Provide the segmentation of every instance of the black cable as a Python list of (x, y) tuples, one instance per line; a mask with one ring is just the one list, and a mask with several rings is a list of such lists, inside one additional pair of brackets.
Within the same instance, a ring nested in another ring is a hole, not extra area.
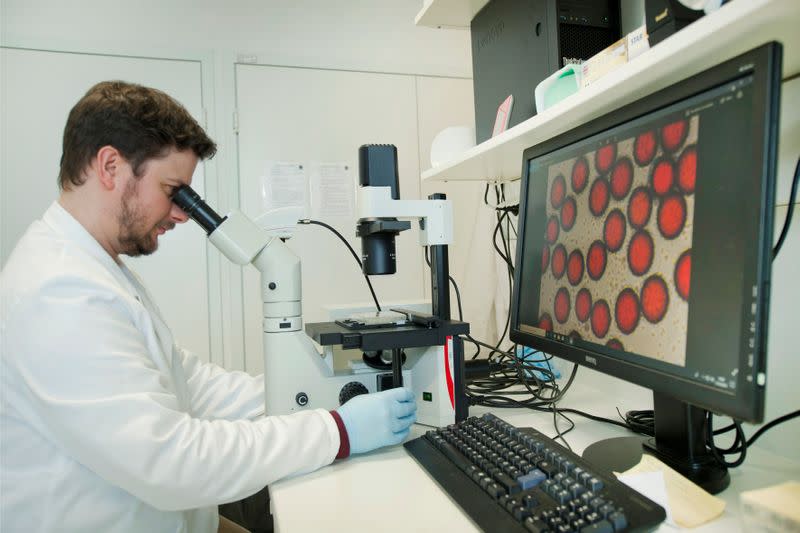
[[(363, 267), (362, 262), (353, 248), (347, 240), (333, 227), (323, 222), (309, 219), (302, 219), (298, 221), (299, 224), (314, 225), (319, 225), (333, 232), (347, 247), (363, 272)], [(367, 274), (363, 274), (372, 296), (378, 312), (382, 310), (370, 280)]]
[[(448, 272), (449, 281), (452, 285), (456, 294), (457, 305), (459, 321), (463, 321), (463, 312), (460, 291), (457, 284), (452, 276)], [(474, 339), (471, 335), (467, 334), (461, 338), (473, 343), (476, 347), (476, 351), (471, 358), (473, 359), (477, 358), (481, 350), (480, 343)], [(431, 267), (429, 256), (428, 247), (424, 245), (424, 255), (426, 263), (429, 268)]]
[(792, 183), (788, 207), (782, 230), (778, 240), (773, 249), (772, 258), (774, 260), (781, 248), (788, 233), (789, 227), (791, 223), (795, 200), (797, 194), (798, 182), (800, 175), (800, 158), (798, 158)]
[(746, 445), (750, 446), (764, 433), (768, 430), (775, 426), (779, 424), (800, 416), (800, 409), (781, 416), (765, 424), (760, 428), (746, 441)]
[[(736, 432), (734, 443), (728, 449), (720, 449), (714, 444), (713, 427), (713, 413), (708, 412), (707, 416), (706, 439), (706, 443), (707, 447), (718, 463), (728, 468), (734, 468), (739, 466), (744, 462), (747, 452), (747, 444), (741, 424), (737, 421), (733, 422)], [(739, 453), (739, 457), (733, 461), (727, 461), (724, 456), (732, 453)]]
[(618, 415), (624, 420), (624, 425), (630, 429), (638, 433), (651, 436), (655, 435), (654, 410), (635, 410), (627, 411), (623, 417), (617, 408)]

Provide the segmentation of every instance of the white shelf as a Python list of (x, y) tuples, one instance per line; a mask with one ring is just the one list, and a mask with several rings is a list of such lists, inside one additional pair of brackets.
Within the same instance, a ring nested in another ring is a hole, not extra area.
[(469, 29), (472, 18), (487, 4), (489, 0), (425, 0), (423, 7), (417, 15), (414, 22), (418, 26), (424, 26), (438, 28), (456, 28)]
[(509, 181), (520, 178), (524, 150), (572, 128), (771, 40), (783, 42), (783, 66), (784, 78), (800, 72), (800, 0), (734, 0), (715, 12), (700, 19), (615, 71), (556, 105), (467, 151), (460, 157), (422, 173), (422, 180), (438, 181), (471, 180)]

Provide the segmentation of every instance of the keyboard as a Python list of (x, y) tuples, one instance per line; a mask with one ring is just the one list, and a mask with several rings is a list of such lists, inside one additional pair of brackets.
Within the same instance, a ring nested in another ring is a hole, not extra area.
[(554, 532), (607, 533), (653, 529), (666, 518), (666, 513), (662, 507), (617, 480), (612, 474), (601, 471), (550, 438), (531, 428), (517, 428), (490, 413), (479, 417), (471, 417), (459, 423), (427, 432), (424, 436), (406, 442), (404, 446), (475, 523), (486, 532)]

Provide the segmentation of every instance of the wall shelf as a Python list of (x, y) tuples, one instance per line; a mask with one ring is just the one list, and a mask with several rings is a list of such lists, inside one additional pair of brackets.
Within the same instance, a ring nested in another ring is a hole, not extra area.
[(422, 180), (438, 181), (473, 180), (507, 181), (520, 178), (523, 150), (561, 133), (751, 49), (772, 40), (784, 43), (783, 79), (800, 73), (800, 0), (734, 0), (717, 11), (700, 19), (613, 72), (556, 105), (465, 152), (459, 157), (423, 173)]
[(489, 0), (425, 0), (423, 7), (417, 15), (415, 19), (415, 25), (437, 28), (454, 28), (469, 29), (472, 18), (487, 4)]

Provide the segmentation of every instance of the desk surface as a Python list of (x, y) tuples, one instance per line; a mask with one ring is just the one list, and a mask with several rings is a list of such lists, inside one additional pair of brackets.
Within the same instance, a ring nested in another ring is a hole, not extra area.
[[(400, 445), (347, 459), (305, 476), (284, 480), (270, 487), (271, 503), (276, 533), (290, 533), (316, 530), (321, 531), (443, 532), (481, 531)], [(726, 501), (726, 510), (719, 519), (693, 530), (699, 533), (715, 531), (734, 532), (742, 530), (738, 497), (740, 492), (768, 486), (791, 479), (800, 480), (800, 460), (790, 460), (754, 447), (748, 450), (747, 459), (743, 466), (731, 470), (731, 486), (718, 496)], [(622, 411), (652, 407), (650, 392), (638, 388), (633, 395), (626, 390), (624, 402), (605, 391), (576, 383), (560, 407), (572, 407), (610, 418), (616, 415), (616, 406)], [(566, 437), (576, 454), (593, 442), (601, 439), (629, 435), (624, 429), (576, 416), (570, 416), (577, 426)], [(493, 413), (518, 427), (532, 426), (549, 436), (554, 436), (552, 415), (519, 409), (492, 409)], [(411, 437), (420, 435), (429, 428), (416, 425)], [(489, 410), (472, 407), (469, 415), (479, 415)], [(662, 525), (659, 531), (673, 531), (672, 526)]]

